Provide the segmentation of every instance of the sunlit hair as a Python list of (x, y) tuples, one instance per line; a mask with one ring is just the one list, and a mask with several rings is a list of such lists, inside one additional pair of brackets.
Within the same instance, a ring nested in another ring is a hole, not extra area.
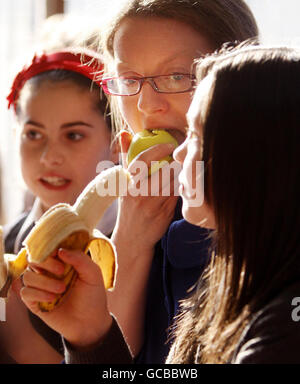
[(110, 111), (108, 101), (101, 87), (101, 80), (103, 72), (103, 56), (99, 53), (92, 49), (78, 46), (73, 48), (69, 47), (59, 50), (45, 47), (45, 49), (34, 53), (31, 59), (16, 75), (13, 81), (9, 95), (7, 96), (8, 104), (8, 108), (13, 106), (15, 110), (18, 120), (22, 114), (23, 104), (23, 99), (29, 97), (35, 92), (46, 82), (52, 85), (63, 83), (70, 83), (82, 90), (88, 91), (91, 95), (96, 96), (94, 104), (96, 109), (104, 118), (109, 129), (111, 130), (111, 126)]
[(253, 315), (290, 284), (298, 280), (300, 275), (300, 206), (299, 202), (300, 186), (300, 51), (292, 48), (274, 48), (251, 47), (234, 50), (226, 54), (205, 59), (198, 65), (198, 81), (208, 73), (214, 78), (208, 108), (203, 124), (203, 159), (208, 166), (205, 177), (206, 198), (214, 211), (216, 223), (215, 246), (210, 265), (199, 282), (195, 294), (183, 303), (183, 314), (176, 327), (176, 339), (167, 362), (180, 363), (225, 363), (230, 361), (243, 331)]
[[(123, 2), (123, 6), (115, 12), (111, 18), (107, 20), (107, 25), (102, 32), (102, 41), (101, 50), (108, 56), (107, 60), (108, 64), (114, 56), (113, 46), (115, 34), (124, 19), (130, 17), (137, 17), (141, 18), (156, 17), (166, 18), (180, 21), (192, 27), (195, 31), (204, 36), (214, 49), (219, 49), (224, 42), (243, 41), (250, 38), (258, 37), (258, 29), (253, 15), (246, 3), (242, 0), (168, 0), (130, 0)], [(117, 131), (124, 128), (124, 123), (120, 114), (115, 98), (113, 96), (111, 105), (113, 117)], [(109, 72), (109, 67), (105, 69)]]
[(177, 20), (185, 23), (189, 25), (206, 38), (216, 48), (220, 47), (223, 43), (236, 40), (243, 41), (251, 37), (258, 36), (258, 29), (254, 18), (249, 8), (243, 0), (197, 0), (129, 0), (124, 3), (124, 7), (117, 14), (114, 19), (109, 21), (109, 26), (103, 33), (103, 41), (104, 49), (114, 56), (113, 45), (115, 34), (123, 20), (128, 17), (159, 17)]

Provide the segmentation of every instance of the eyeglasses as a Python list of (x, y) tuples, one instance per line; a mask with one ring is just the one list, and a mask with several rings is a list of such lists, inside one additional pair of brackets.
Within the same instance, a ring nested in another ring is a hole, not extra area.
[(106, 78), (102, 79), (102, 86), (105, 93), (110, 95), (125, 96), (132, 96), (138, 94), (141, 90), (142, 87), (145, 82), (148, 82), (154, 90), (159, 93), (173, 94), (180, 93), (188, 92), (193, 90), (195, 81), (195, 75), (178, 73), (176, 74), (162, 75), (143, 77), (118, 77)]

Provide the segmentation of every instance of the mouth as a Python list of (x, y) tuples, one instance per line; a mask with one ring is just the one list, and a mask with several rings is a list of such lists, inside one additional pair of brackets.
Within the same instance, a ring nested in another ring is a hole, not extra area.
[(167, 132), (175, 138), (178, 143), (178, 145), (180, 145), (184, 142), (186, 138), (186, 134), (185, 131), (183, 131), (177, 128), (165, 128), (161, 126), (158, 127), (144, 128), (150, 131), (162, 130)]
[(52, 189), (64, 189), (68, 187), (70, 185), (71, 181), (70, 179), (62, 178), (64, 177), (54, 176), (44, 176), (46, 177), (42, 177), (38, 180), (47, 188)]
[(165, 129), (165, 131), (166, 131), (175, 138), (178, 143), (178, 145), (180, 145), (184, 142), (186, 137), (185, 138), (185, 133), (178, 129)]

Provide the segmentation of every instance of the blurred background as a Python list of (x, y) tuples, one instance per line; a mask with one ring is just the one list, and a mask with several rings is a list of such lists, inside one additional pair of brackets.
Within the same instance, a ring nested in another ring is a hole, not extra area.
[[(70, 32), (75, 33), (92, 28), (96, 24), (100, 28), (107, 14), (114, 8), (114, 4), (118, 4), (125, 0), (0, 0), (0, 48), (1, 52), (0, 69), (0, 189), (0, 224), (2, 225), (13, 220), (23, 210), (25, 188), (23, 184), (19, 170), (18, 159), (14, 137), (14, 118), (12, 110), (8, 111), (6, 97), (9, 92), (13, 78), (30, 56), (34, 49), (46, 38), (55, 41), (55, 36), (57, 32), (67, 40)], [(266, 44), (278, 44), (296, 45), (300, 44), (300, 25), (299, 21), (300, 7), (300, 0), (246, 0), (256, 17), (260, 31), (262, 42)], [(62, 17), (65, 19), (64, 30), (60, 31), (55, 27), (52, 21)]]

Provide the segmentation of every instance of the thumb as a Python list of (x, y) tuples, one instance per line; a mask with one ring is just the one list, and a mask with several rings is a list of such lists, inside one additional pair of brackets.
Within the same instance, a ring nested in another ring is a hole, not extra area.
[(128, 166), (126, 157), (132, 138), (132, 134), (125, 130), (122, 130), (119, 135), (119, 140), (121, 148), (123, 166), (127, 168), (127, 167)]
[(92, 260), (88, 255), (81, 251), (75, 250), (70, 250), (62, 248), (58, 250), (58, 256), (64, 263), (72, 265), (78, 274), (79, 279), (86, 283), (90, 285), (99, 285), (99, 281), (103, 280), (101, 271), (97, 264), (94, 262)]
[(14, 281), (13, 280), (12, 286), (12, 290), (16, 293), (19, 298), (20, 296), (20, 290), (22, 289), (23, 285), (22, 281), (23, 277), (23, 275), (21, 275), (21, 276)]

